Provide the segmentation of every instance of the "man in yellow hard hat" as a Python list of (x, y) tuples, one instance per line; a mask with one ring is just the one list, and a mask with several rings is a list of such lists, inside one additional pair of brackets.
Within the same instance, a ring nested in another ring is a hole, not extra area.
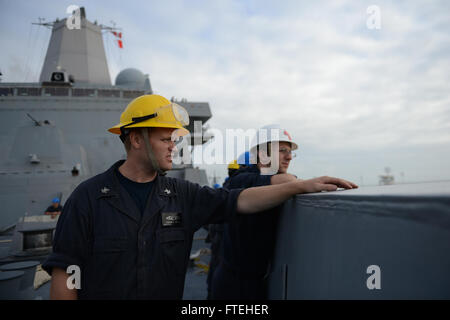
[[(172, 156), (177, 138), (189, 132), (184, 128), (190, 120), (185, 109), (158, 95), (144, 95), (130, 102), (120, 118), (120, 123), (108, 130), (113, 133), (119, 134), (126, 148), (127, 159), (116, 162), (110, 169), (81, 183), (74, 191), (66, 202), (55, 232), (53, 252), (42, 266), (52, 277), (50, 298), (58, 299), (182, 299), (184, 283), (194, 232), (204, 225), (229, 221), (237, 214), (248, 214), (274, 207), (297, 193), (314, 192), (325, 190), (335, 190), (339, 187), (350, 188), (358, 187), (350, 182), (341, 179), (326, 177), (257, 188), (228, 190), (203, 187), (187, 181), (164, 176), (164, 172), (172, 168)], [(75, 270), (73, 275), (68, 274), (68, 270)]]

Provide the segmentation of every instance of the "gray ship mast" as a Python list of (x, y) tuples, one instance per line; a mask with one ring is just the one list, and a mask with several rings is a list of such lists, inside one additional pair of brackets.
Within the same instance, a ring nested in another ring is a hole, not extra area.
[(111, 80), (107, 64), (105, 50), (102, 38), (102, 30), (118, 30), (118, 28), (109, 27), (92, 23), (86, 19), (85, 9), (82, 6), (79, 10), (80, 23), (78, 28), (69, 29), (66, 26), (67, 19), (57, 20), (53, 22), (47, 23), (41, 21), (35, 24), (51, 27), (52, 31), (51, 37), (39, 81), (42, 82), (48, 81), (53, 72), (61, 70), (66, 72), (72, 76), (77, 83), (104, 85), (111, 86)]

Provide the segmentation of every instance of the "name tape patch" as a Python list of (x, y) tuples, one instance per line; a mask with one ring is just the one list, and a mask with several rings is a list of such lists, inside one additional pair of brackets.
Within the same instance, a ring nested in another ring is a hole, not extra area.
[(162, 215), (162, 226), (166, 227), (169, 226), (173, 226), (180, 225), (181, 223), (181, 213), (173, 212), (163, 212)]

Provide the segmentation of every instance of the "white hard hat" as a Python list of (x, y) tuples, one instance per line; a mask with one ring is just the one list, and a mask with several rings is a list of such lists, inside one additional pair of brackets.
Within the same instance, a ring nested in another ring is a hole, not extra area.
[(267, 143), (276, 141), (281, 142), (287, 142), (291, 144), (291, 149), (294, 150), (298, 149), (298, 145), (293, 141), (291, 136), (286, 129), (282, 128), (279, 124), (272, 124), (261, 127), (252, 140), (250, 150), (252, 156), (256, 156), (256, 146)]

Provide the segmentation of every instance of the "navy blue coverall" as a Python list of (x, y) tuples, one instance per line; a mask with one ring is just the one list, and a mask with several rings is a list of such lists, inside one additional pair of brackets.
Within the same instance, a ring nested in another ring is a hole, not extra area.
[[(280, 206), (269, 210), (250, 215), (236, 215), (229, 223), (225, 223), (222, 241), (222, 254), (220, 262), (213, 275), (211, 293), (211, 299), (266, 299), (266, 280), (270, 267), (270, 262), (274, 248), (276, 227)], [(223, 185), (233, 191), (237, 188), (246, 188), (269, 185), (271, 184), (271, 175), (261, 175), (258, 166), (254, 165), (240, 170)]]
[(67, 200), (57, 225), (52, 253), (42, 267), (50, 274), (53, 267), (58, 267), (66, 270), (69, 265), (78, 265), (81, 270), (81, 287), (78, 291), (78, 299), (182, 299), (184, 283), (194, 232), (204, 225), (212, 223), (219, 223), (232, 219), (236, 213), (237, 197), (242, 190), (213, 189), (186, 181), (157, 175), (143, 214), (138, 208), (135, 202), (119, 182), (115, 172), (124, 160), (116, 162), (109, 170), (80, 184)]

